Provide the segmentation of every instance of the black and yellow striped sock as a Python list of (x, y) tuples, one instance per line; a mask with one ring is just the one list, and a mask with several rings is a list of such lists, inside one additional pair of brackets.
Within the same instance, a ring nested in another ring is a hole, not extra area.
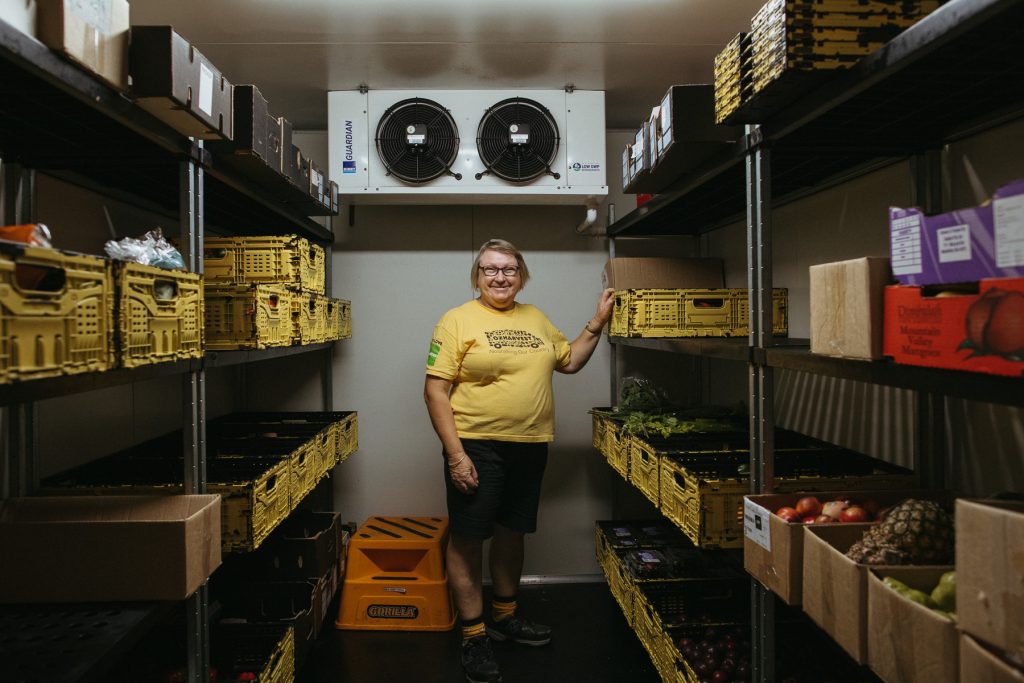
[(480, 637), (486, 635), (485, 625), (482, 616), (474, 619), (464, 620), (460, 620), (463, 639), (463, 644), (476, 637)]
[(515, 595), (508, 597), (502, 597), (495, 595), (492, 601), (492, 616), (495, 622), (499, 622), (514, 615), (517, 604)]

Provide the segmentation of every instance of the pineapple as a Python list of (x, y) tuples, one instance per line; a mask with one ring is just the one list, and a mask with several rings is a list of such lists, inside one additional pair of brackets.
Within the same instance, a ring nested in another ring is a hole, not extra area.
[(952, 517), (935, 502), (909, 499), (893, 508), (880, 524), (869, 529), (861, 540), (848, 549), (847, 556), (856, 562), (871, 565), (936, 564), (952, 564), (954, 557), (954, 530)]

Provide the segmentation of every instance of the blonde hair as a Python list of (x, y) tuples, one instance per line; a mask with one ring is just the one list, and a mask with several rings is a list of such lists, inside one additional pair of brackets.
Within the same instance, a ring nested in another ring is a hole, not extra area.
[(530, 276), (528, 268), (521, 253), (514, 245), (507, 241), (502, 239), (490, 239), (483, 244), (478, 251), (472, 265), (470, 275), (471, 286), (474, 291), (478, 288), (477, 279), (482, 255), (487, 251), (495, 251), (512, 256), (516, 259), (518, 265), (521, 287), (525, 287)]

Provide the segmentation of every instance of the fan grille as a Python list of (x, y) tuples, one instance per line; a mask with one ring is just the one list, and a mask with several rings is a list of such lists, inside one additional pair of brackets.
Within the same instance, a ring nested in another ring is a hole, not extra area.
[[(558, 174), (552, 173), (550, 167), (557, 155), (560, 140), (557, 124), (547, 108), (535, 101), (525, 98), (512, 98), (501, 101), (486, 111), (480, 122), (477, 135), (477, 145), (480, 159), (490, 172), (508, 181), (523, 182), (532, 180), (546, 173), (551, 173), (557, 178)], [(513, 142), (512, 126), (522, 129), (524, 125), (528, 132), (528, 142)]]
[[(456, 124), (448, 110), (436, 102), (423, 98), (412, 98), (397, 102), (385, 111), (378, 124), (376, 134), (376, 143), (379, 156), (390, 174), (406, 182), (418, 184), (427, 182), (449, 172), (458, 155), (459, 139)], [(409, 135), (410, 127), (423, 137)]]

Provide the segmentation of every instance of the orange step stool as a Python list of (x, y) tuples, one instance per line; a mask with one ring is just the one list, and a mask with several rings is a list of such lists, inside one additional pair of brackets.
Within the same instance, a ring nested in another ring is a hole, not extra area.
[(454, 626), (455, 616), (447, 580), (444, 553), (448, 539), (448, 519), (441, 517), (396, 517), (372, 516), (351, 536), (338, 616), (334, 626), (340, 629), (369, 630), (405, 630), (448, 631)]

